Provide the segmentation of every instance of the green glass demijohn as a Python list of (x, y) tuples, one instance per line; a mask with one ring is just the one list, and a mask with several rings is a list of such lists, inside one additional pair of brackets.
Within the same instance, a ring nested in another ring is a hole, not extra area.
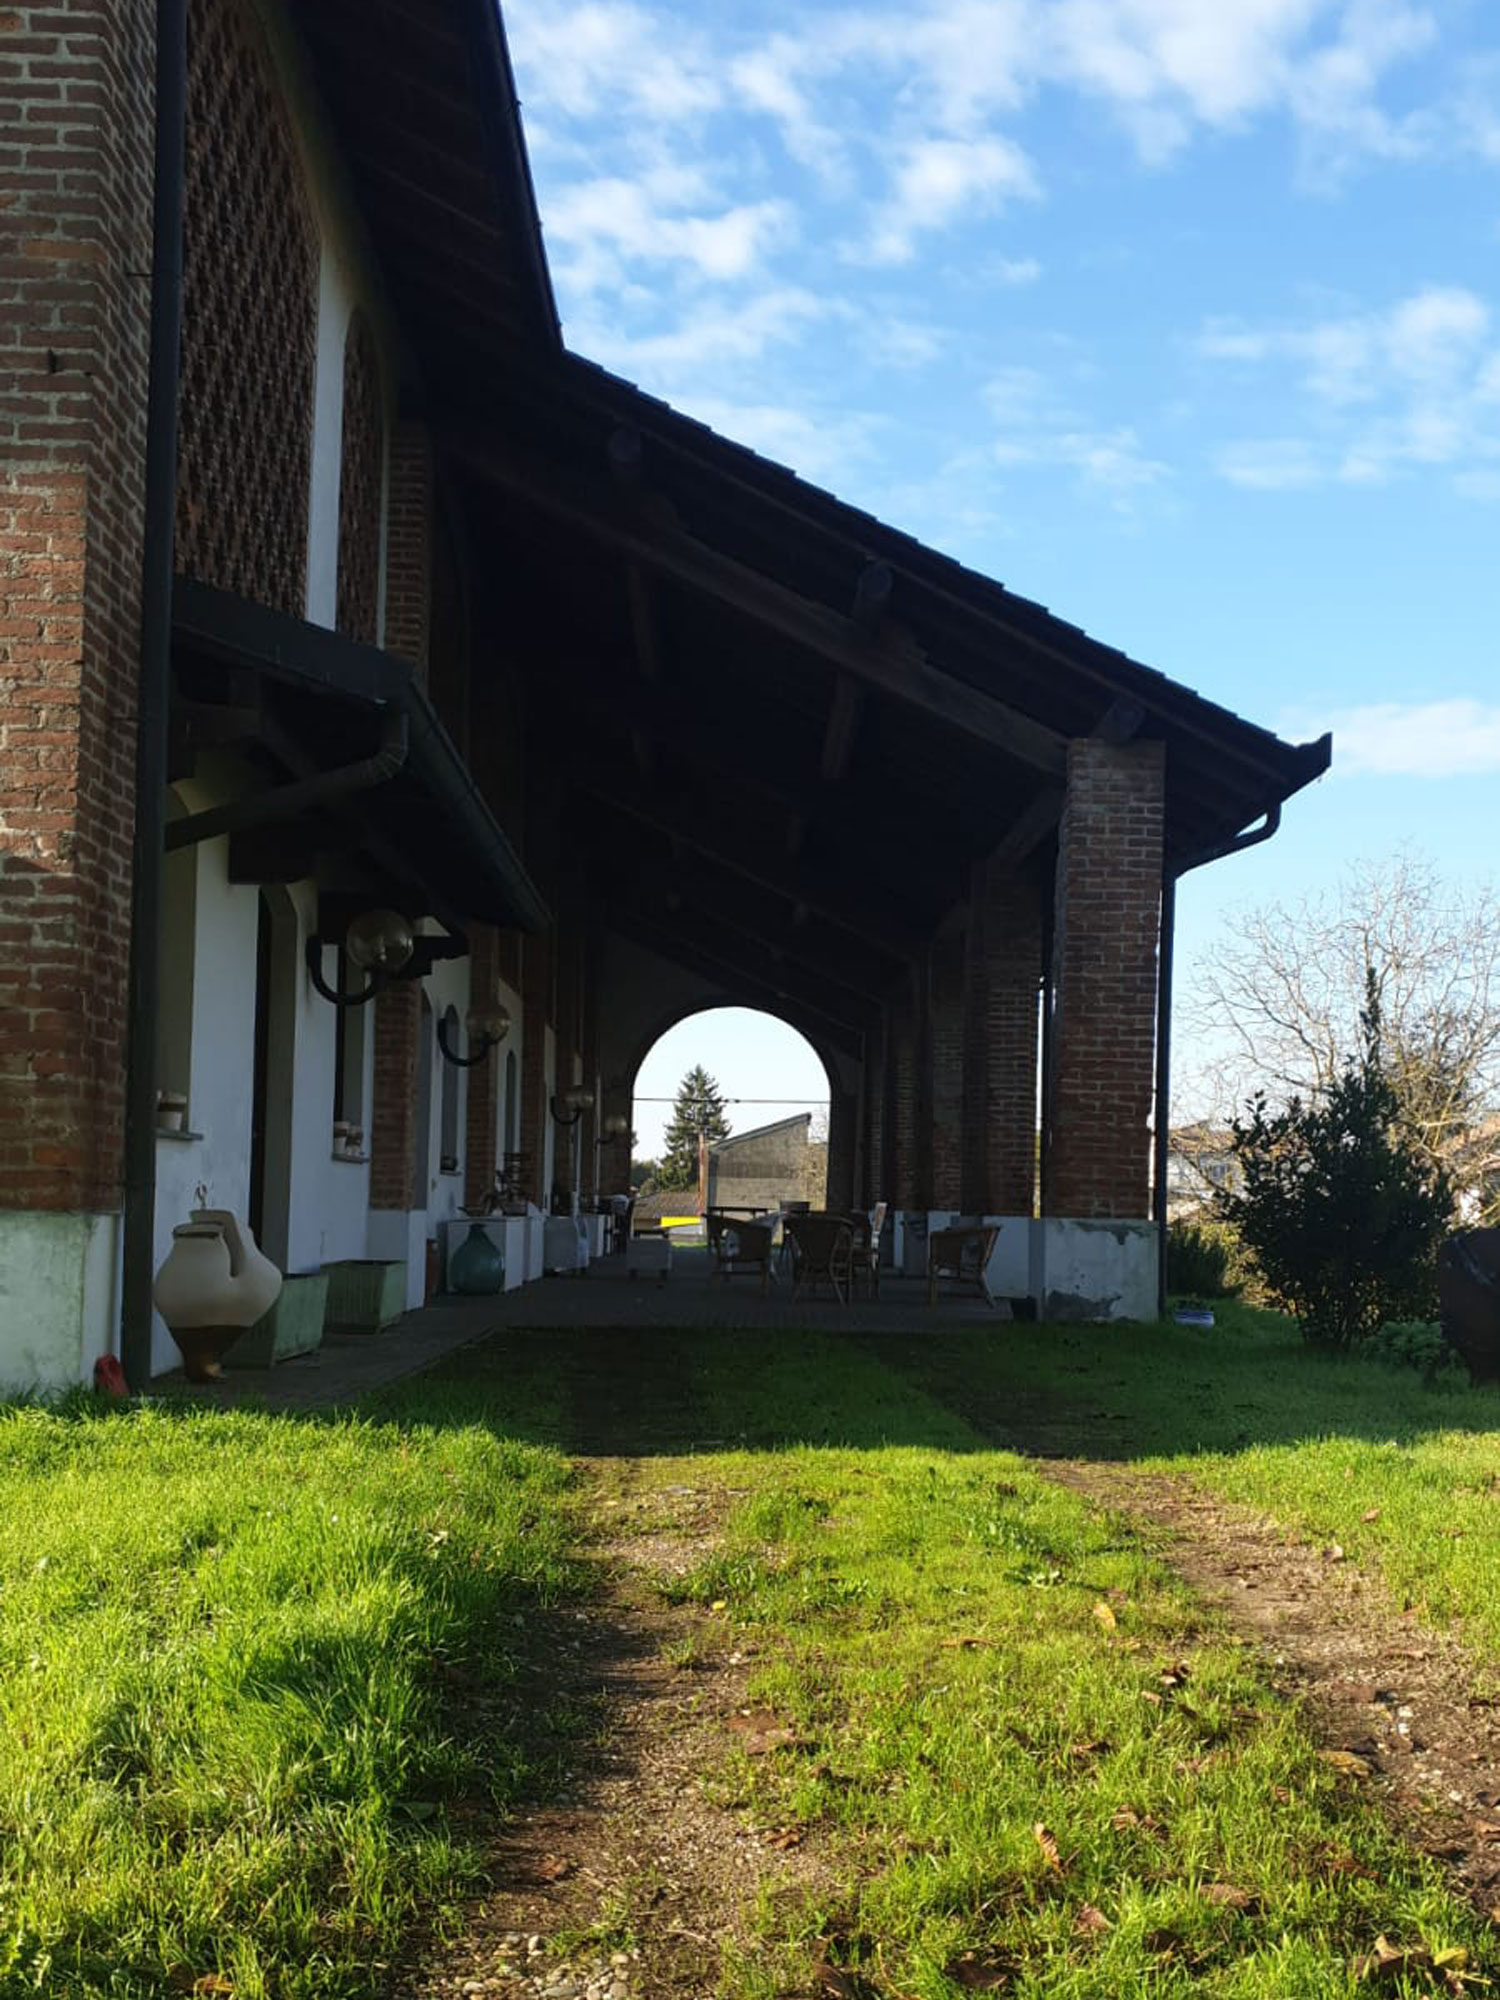
[(503, 1288), (505, 1269), (503, 1253), (490, 1237), (481, 1223), (471, 1224), (468, 1236), (452, 1258), (449, 1277), (451, 1291), (460, 1295), (479, 1296), (498, 1294)]

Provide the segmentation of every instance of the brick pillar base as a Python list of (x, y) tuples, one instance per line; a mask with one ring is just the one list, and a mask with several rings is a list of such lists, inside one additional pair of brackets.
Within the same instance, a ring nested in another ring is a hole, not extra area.
[(1149, 1216), (1150, 1141), (1148, 1128), (1154, 1079), (1157, 960), (1162, 865), (1164, 745), (1148, 742), (1117, 746), (1082, 738), (1069, 745), (1068, 790), (1060, 836), (1053, 969), (1055, 991), (1047, 1200), (1049, 1212), (1062, 1216), (1138, 1219)]

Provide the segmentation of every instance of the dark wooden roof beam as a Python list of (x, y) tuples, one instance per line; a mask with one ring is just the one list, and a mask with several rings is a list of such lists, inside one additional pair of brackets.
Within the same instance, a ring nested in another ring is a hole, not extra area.
[(1122, 746), (1132, 740), (1139, 732), (1145, 721), (1145, 710), (1142, 704), (1122, 694), (1110, 704), (1092, 731), (1094, 738), (1114, 746)]
[(456, 430), (446, 440), (451, 454), (481, 477), (568, 526), (819, 657), (871, 690), (926, 712), (952, 727), (1054, 777), (1065, 771), (1065, 738), (991, 695), (936, 668), (909, 636), (890, 631), (871, 642), (848, 618), (676, 528), (657, 509), (649, 519), (641, 508), (622, 510), (616, 497), (524, 454), (508, 443), (485, 443)]
[[(897, 961), (915, 956), (925, 945), (925, 935), (894, 917), (889, 903), (879, 908), (867, 905), (857, 893), (846, 902), (841, 881), (835, 885), (802, 869), (784, 873), (759, 855), (750, 859), (729, 850), (701, 829), (675, 820), (664, 805), (591, 783), (586, 788), (608, 808), (631, 819), (789, 904), (803, 903), (816, 914)], [(861, 886), (857, 877), (848, 881), (857, 892)]]

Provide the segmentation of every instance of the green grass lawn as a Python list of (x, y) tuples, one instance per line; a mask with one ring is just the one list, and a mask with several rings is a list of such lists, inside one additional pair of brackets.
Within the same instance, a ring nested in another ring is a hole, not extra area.
[[(513, 1699), (522, 1630), (579, 1583), (563, 1458), (477, 1428), (295, 1422), (254, 1415), (163, 1411), (99, 1414), (13, 1410), (0, 1419), (0, 1993), (131, 1999), (180, 1991), (297, 2000), (370, 1993), (373, 1965), (390, 1956), (410, 1921), (434, 1913), (474, 1884), (475, 1860), (463, 1836), (463, 1808), (491, 1798), (505, 1807), (531, 1774)], [(462, 1686), (464, 1731), (455, 1727), (454, 1689)]]
[(913, 1341), (787, 1333), (511, 1334), (373, 1402), (363, 1419), (322, 1422), (171, 1408), (0, 1412), (0, 2000), (39, 1993), (98, 2000), (198, 1992), (265, 2000), (348, 2000), (377, 1991), (382, 1963), (472, 1889), (486, 1817), (549, 1789), (581, 1717), (535, 1715), (552, 1610), (597, 1588), (570, 1450), (634, 1454), (646, 1483), (722, 1494), (725, 1534), (671, 1590), (700, 1611), (704, 1644), (754, 1649), (754, 1696), (792, 1740), (760, 1757), (726, 1743), (714, 1795), (758, 1827), (800, 1827), (828, 1858), (827, 1888), (753, 1911), (757, 1948), (725, 1957), (720, 1993), (752, 2000), (807, 1990), (822, 1959), (854, 1971), (884, 2000), (944, 2000), (981, 1986), (1026, 1995), (1332, 1995), (1362, 1991), (1354, 1969), (1377, 1940), (1459, 1959), (1383, 1974), (1380, 1991), (1448, 1992), (1458, 1971), (1500, 1983), (1495, 1937), (1324, 1761), (1258, 1666), (1113, 1522), (1005, 1447), (1018, 1442), (1168, 1465), (1344, 1549), (1491, 1656), (1500, 1655), (1494, 1492), (1500, 1397), (1307, 1353), (1282, 1321), (1232, 1310), (1218, 1329), (996, 1326)]
[[(943, 2000), (980, 1986), (1028, 1996), (1352, 1994), (1378, 1937), (1417, 1956), (1381, 1973), (1380, 1990), (1422, 1996), (1500, 1974), (1494, 1931), (1444, 1889), (1436, 1866), (1392, 1837), (1350, 1779), (1329, 1766), (1256, 1660), (1198, 1608), (1130, 1533), (995, 1444), (995, 1432), (1041, 1425), (1054, 1446), (1156, 1459), (1267, 1506), (1328, 1532), (1379, 1507), (1395, 1550), (1420, 1516), (1438, 1539), (1424, 1601), (1465, 1590), (1466, 1543), (1447, 1536), (1453, 1490), (1495, 1446), (1500, 1400), (1309, 1354), (1281, 1321), (1234, 1315), (1221, 1329), (1009, 1327), (915, 1342), (827, 1335), (578, 1335), (562, 1349), (511, 1340), (467, 1368), (470, 1395), (499, 1398), (532, 1367), (552, 1367), (568, 1388), (543, 1425), (550, 1436), (603, 1449), (600, 1422), (664, 1499), (685, 1483), (732, 1498), (724, 1539), (689, 1577), (665, 1585), (758, 1660), (750, 1695), (793, 1740), (763, 1757), (727, 1748), (716, 1794), (765, 1829), (801, 1828), (833, 1850), (835, 1886), (815, 1897), (770, 1899), (757, 1915), (755, 1949), (728, 1953), (720, 1992), (750, 2000), (813, 1990), (823, 1960), (867, 1980), (869, 1994)], [(1363, 1544), (1379, 1568), (1386, 1542)]]

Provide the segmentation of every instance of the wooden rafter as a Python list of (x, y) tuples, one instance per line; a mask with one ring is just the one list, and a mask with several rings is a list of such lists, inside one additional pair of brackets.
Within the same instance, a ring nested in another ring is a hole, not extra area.
[(698, 540), (673, 522), (667, 509), (623, 505), (617, 492), (535, 459), (510, 444), (489, 444), (458, 432), (446, 439), (452, 456), (489, 483), (642, 566), (817, 655), (867, 689), (919, 710), (1049, 775), (1061, 776), (1065, 768), (1065, 738), (1009, 705), (934, 666), (909, 635), (887, 629), (871, 640), (850, 619)]

